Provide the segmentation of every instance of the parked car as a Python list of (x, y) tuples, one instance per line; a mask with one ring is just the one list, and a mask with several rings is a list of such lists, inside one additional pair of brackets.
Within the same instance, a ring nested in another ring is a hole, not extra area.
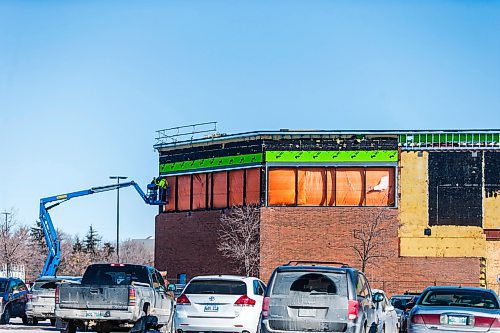
[(176, 288), (174, 292), (174, 296), (176, 300), (182, 293), (186, 285), (184, 284), (175, 284)]
[[(274, 271), (270, 279), (264, 300), (260, 327), (262, 333), (278, 333), (291, 331), (300, 332), (343, 332), (356, 333), (377, 332), (377, 317), (374, 304), (382, 300), (381, 294), (373, 296), (367, 279), (363, 273), (356, 269), (340, 263), (332, 263), (316, 262), (312, 263), (300, 262), (290, 262), (289, 264), (277, 267)], [(328, 266), (337, 264), (341, 267)]]
[(175, 323), (177, 333), (188, 332), (205, 332), (209, 331), (224, 332), (256, 333), (263, 302), (263, 298), (266, 286), (261, 280), (253, 277), (248, 277), (225, 275), (203, 276), (194, 277), (186, 286), (183, 292), (177, 299)]
[(399, 295), (393, 295), (390, 299), (391, 304), (394, 308), (397, 314), (398, 318), (398, 324), (400, 331), (402, 331), (406, 329), (404, 325), (403, 324), (403, 317), (405, 312), (407, 308), (407, 304), (416, 296), (412, 295), (406, 294), (403, 294)]
[(377, 332), (386, 333), (399, 333), (399, 323), (398, 316), (395, 310), (394, 306), (392, 306), (384, 291), (377, 289), (371, 289), (374, 295), (378, 294), (382, 295), (382, 300), (376, 303), (376, 309), (378, 321), (378, 328)]
[(28, 300), (28, 294), (29, 292), (26, 286), (22, 280), (18, 278), (0, 278), (0, 324), (8, 324), (11, 318), (17, 317), (21, 318), (24, 324), (28, 324), (26, 313), (26, 304)]
[(55, 312), (55, 299), (56, 287), (61, 283), (80, 283), (81, 277), (58, 276), (60, 277), (43, 277), (38, 279), (33, 283), (26, 308), (26, 314), (28, 318), (28, 323), (35, 325), (37, 325), (39, 320), (50, 320), (51, 325), (54, 326), (56, 321)]
[(400, 332), (403, 333), (407, 333), (408, 321), (410, 312), (416, 304), (420, 296), (418, 295), (414, 295), (407, 303), (405, 307), (405, 309), (402, 315), (401, 321)]
[(441, 332), (500, 332), (500, 300), (494, 291), (487, 289), (467, 287), (450, 287), (435, 286), (426, 288), (409, 314), (408, 329), (408, 333)]
[(165, 287), (163, 278), (155, 268), (143, 265), (121, 264), (94, 264), (87, 267), (80, 284), (63, 283), (57, 286), (55, 295), (56, 301), (55, 313), (58, 318), (57, 326), (64, 332), (76, 332), (77, 328), (84, 329), (93, 328), (98, 332), (109, 332), (116, 329), (130, 328), (137, 320), (146, 315), (151, 314), (157, 317), (158, 326), (166, 326), (168, 331), (172, 330), (174, 307), (172, 292), (176, 286), (172, 284)]

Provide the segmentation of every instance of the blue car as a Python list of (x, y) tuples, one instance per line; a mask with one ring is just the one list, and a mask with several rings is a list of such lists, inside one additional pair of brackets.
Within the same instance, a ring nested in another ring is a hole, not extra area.
[(10, 322), (10, 318), (17, 317), (22, 318), (23, 323), (27, 324), (28, 322), (26, 314), (26, 304), (28, 300), (28, 296), (29, 292), (26, 286), (22, 280), (18, 278), (0, 278), (0, 324), (7, 324)]

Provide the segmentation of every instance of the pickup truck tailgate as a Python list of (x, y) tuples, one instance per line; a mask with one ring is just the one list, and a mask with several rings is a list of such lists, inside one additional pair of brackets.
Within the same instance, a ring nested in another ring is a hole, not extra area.
[(94, 286), (90, 285), (73, 285), (67, 284), (60, 286), (59, 295), (59, 307), (62, 309), (103, 309), (126, 310), (128, 306), (129, 288), (134, 288), (127, 286), (106, 286), (98, 285)]

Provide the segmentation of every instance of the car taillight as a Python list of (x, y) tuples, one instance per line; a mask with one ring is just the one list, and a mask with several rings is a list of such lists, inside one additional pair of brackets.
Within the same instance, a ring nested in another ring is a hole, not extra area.
[(348, 303), (348, 319), (350, 320), (354, 320), (358, 317), (359, 307), (359, 302), (356, 300), (349, 300)]
[(59, 304), (59, 298), (60, 290), (59, 286), (57, 286), (55, 292), (55, 303), (58, 304)]
[(427, 324), (440, 324), (440, 315), (438, 314), (415, 314), (411, 316), (411, 323), (416, 324), (422, 325)]
[(262, 310), (262, 317), (266, 318), (267, 317), (269, 316), (269, 310), (270, 298), (268, 297), (264, 297), (263, 301)]
[(242, 296), (238, 298), (238, 299), (234, 304), (234, 305), (245, 306), (254, 306), (256, 303), (256, 301), (250, 298), (246, 295), (242, 295)]
[(131, 306), (135, 305), (136, 303), (136, 291), (135, 289), (131, 287), (129, 290), (128, 305)]
[(181, 294), (177, 299), (177, 305), (191, 305), (190, 301), (185, 294)]
[[(500, 328), (500, 318), (496, 319), (493, 317), (485, 317), (475, 316), (474, 319), (474, 327), (491, 328), (489, 327)], [(494, 325), (496, 324), (497, 326)]]

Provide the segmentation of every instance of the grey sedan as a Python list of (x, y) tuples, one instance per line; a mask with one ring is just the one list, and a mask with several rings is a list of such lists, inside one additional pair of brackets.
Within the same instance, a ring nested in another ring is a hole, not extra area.
[(445, 333), (458, 332), (500, 332), (500, 300), (494, 291), (487, 289), (466, 287), (468, 288), (456, 287), (440, 287), (436, 286), (425, 289), (414, 308), (410, 312), (408, 323), (408, 333), (447, 332)]

